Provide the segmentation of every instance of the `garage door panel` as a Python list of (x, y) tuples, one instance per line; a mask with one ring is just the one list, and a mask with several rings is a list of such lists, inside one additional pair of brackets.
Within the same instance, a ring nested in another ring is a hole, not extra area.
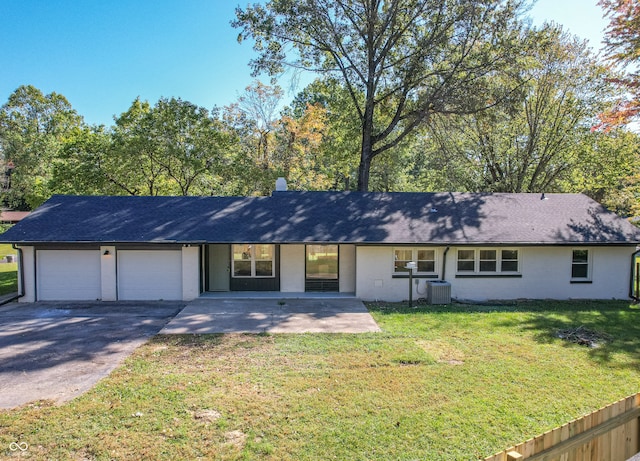
[(50, 301), (55, 300), (96, 300), (101, 298), (101, 281), (100, 254), (99, 250), (38, 250), (36, 255), (37, 267), (37, 296), (38, 300)]
[(118, 288), (118, 299), (125, 300), (182, 300), (182, 256), (180, 250), (119, 250), (117, 254)]

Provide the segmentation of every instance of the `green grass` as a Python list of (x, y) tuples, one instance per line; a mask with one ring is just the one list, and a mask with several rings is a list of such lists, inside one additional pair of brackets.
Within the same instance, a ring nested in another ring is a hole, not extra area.
[[(17, 263), (0, 263), (0, 296), (11, 293), (17, 292)], [(0, 259), (3, 259), (7, 255), (16, 255), (16, 250), (13, 249), (10, 244), (0, 244)]]
[[(383, 332), (378, 334), (228, 335), (158, 336), (145, 345), (92, 391), (59, 408), (43, 402), (0, 413), (0, 456), (10, 456), (9, 444), (14, 441), (26, 441), (30, 447), (21, 457), (35, 459), (107, 459), (388, 460), (473, 460), (494, 453), (640, 390), (640, 309), (623, 302), (534, 302), (500, 306), (422, 306), (412, 310), (393, 303), (369, 305)], [(594, 350), (557, 339), (556, 330), (580, 326), (609, 335), (611, 341)]]
[(11, 244), (0, 244), (0, 259), (4, 258), (7, 255), (14, 255), (18, 254), (16, 250), (12, 248)]
[(17, 292), (17, 263), (0, 263), (0, 296), (11, 293)]

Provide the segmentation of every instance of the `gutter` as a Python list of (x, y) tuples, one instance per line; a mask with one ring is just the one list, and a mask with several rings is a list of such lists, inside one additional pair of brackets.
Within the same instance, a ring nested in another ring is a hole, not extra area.
[(447, 246), (444, 251), (443, 255), (442, 272), (442, 280), (445, 281), (446, 279), (446, 256), (450, 249), (450, 246)]

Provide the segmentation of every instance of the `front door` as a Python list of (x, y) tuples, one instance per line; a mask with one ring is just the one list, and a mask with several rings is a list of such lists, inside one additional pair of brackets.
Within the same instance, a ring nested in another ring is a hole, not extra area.
[(208, 246), (208, 284), (207, 291), (218, 291), (225, 292), (230, 290), (230, 270), (231, 266), (229, 245), (223, 244), (212, 244)]
[(310, 292), (335, 292), (339, 291), (339, 260), (339, 245), (306, 245), (306, 264), (305, 291)]

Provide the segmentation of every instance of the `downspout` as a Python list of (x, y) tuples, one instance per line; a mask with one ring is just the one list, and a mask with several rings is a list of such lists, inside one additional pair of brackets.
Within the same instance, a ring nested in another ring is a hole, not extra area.
[[(640, 253), (639, 249), (632, 254), (631, 259), (630, 283), (629, 288), (629, 297), (635, 302), (639, 302), (640, 298), (636, 294), (635, 289), (634, 291), (635, 284), (638, 279), (639, 275), (636, 269), (636, 258)], [(635, 279), (634, 277), (635, 274)]]
[(445, 281), (446, 279), (446, 258), (447, 254), (450, 249), (450, 248), (448, 245), (445, 249), (443, 256), (442, 271), (442, 280)]

